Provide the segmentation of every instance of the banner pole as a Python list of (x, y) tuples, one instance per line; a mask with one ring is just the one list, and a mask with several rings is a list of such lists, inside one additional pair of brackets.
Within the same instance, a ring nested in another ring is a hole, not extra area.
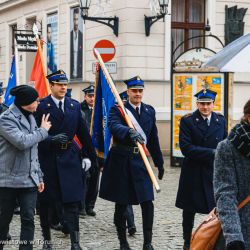
[[(98, 51), (99, 50), (94, 49), (94, 52), (97, 57), (101, 67), (107, 80), (114, 95), (116, 99), (118, 104), (122, 109), (124, 113), (125, 117), (125, 120), (129, 128), (134, 128), (133, 124), (132, 124), (131, 120), (126, 111), (123, 103), (115, 86), (112, 79), (109, 74), (103, 61)], [(138, 141), (137, 144), (141, 155), (145, 165), (148, 173), (155, 188), (157, 193), (159, 193), (161, 190), (154, 174), (147, 157), (144, 150), (142, 146)]]
[[(95, 86), (94, 91), (94, 98), (96, 98), (96, 94), (97, 86), (99, 79), (99, 72), (100, 71), (96, 70), (95, 77), (95, 81), (94, 88)], [(95, 102), (94, 100), (93, 110), (91, 118), (90, 130), (90, 134), (92, 137), (93, 133), (93, 121), (95, 109)]]

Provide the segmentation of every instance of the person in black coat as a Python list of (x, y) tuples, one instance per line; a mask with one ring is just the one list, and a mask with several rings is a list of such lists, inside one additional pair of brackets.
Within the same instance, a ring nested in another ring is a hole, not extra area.
[(179, 138), (181, 151), (184, 156), (184, 160), (182, 165), (176, 202), (176, 207), (183, 209), (183, 220), (182, 224), (183, 228), (183, 234), (184, 244), (183, 249), (189, 249), (191, 236), (194, 222), (195, 213), (201, 213), (206, 214), (210, 212), (215, 206), (213, 187), (213, 167), (215, 152), (218, 143), (224, 139), (227, 135), (226, 121), (223, 115), (213, 112), (215, 98), (217, 93), (208, 89), (199, 91), (195, 96), (197, 97), (197, 109), (193, 114), (188, 114), (181, 118)]
[(129, 128), (126, 123), (120, 111), (118, 106), (112, 107), (109, 114), (108, 122), (108, 126), (113, 136), (113, 144), (106, 159), (102, 176), (100, 188), (100, 197), (110, 201), (115, 202), (115, 212), (114, 216), (119, 242), (120, 240), (120, 249), (125, 250), (129, 250), (130, 248), (126, 238), (126, 218), (125, 216), (127, 205), (135, 205), (140, 204), (142, 210), (143, 230), (144, 239), (143, 250), (149, 250), (153, 249), (151, 244), (152, 238), (153, 217), (154, 211), (153, 201), (154, 197), (152, 183), (141, 156), (138, 147), (136, 147), (136, 142), (145, 143), (153, 159), (155, 165), (158, 169), (159, 173), (158, 178), (162, 179), (164, 172), (162, 154), (160, 148), (156, 123), (155, 112), (154, 108), (149, 105), (142, 103), (142, 99), (144, 88), (144, 83), (139, 77), (135, 77), (126, 81), (128, 89), (127, 91), (129, 98), (125, 105), (127, 111), (131, 117), (135, 117), (133, 123), (136, 129)]
[[(50, 223), (48, 219), (49, 204), (55, 202), (61, 202), (64, 213), (63, 215), (69, 231), (71, 240), (71, 250), (78, 250), (82, 249), (79, 244), (79, 206), (83, 196), (82, 165), (82, 152), (87, 153), (89, 158), (94, 162), (96, 160), (96, 156), (88, 130), (82, 118), (80, 106), (80, 103), (66, 96), (68, 80), (64, 71), (60, 70), (47, 76), (50, 84), (51, 93), (52, 94), (41, 100), (40, 104), (38, 107), (36, 116), (39, 125), (42, 115), (50, 113), (50, 120), (53, 127), (50, 131), (48, 138), (39, 145), (39, 159), (42, 170), (44, 174), (45, 190), (40, 196), (40, 218), (43, 235), (46, 242), (50, 242), (51, 238), (50, 233)], [(47, 244), (46, 249), (51, 249), (50, 244)]]
[[(98, 167), (90, 169), (83, 174), (84, 182), (85, 182), (86, 192), (83, 199), (83, 208), (80, 212), (83, 216), (86, 209), (86, 214), (90, 216), (94, 216), (97, 214), (95, 213), (94, 208), (98, 194), (100, 172), (99, 167)], [(95, 86), (91, 85), (82, 90), (84, 92), (85, 96), (84, 95), (84, 100), (81, 104), (82, 115), (84, 120), (85, 121), (88, 128), (90, 130), (92, 114), (94, 103), (94, 87)], [(98, 158), (100, 165), (102, 165), (101, 160), (102, 159)], [(96, 163), (91, 163), (92, 165)], [(95, 169), (95, 171), (91, 170)]]

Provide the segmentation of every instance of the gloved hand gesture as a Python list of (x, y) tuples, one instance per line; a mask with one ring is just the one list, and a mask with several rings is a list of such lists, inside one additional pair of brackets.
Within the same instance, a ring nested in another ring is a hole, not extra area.
[(244, 250), (246, 249), (245, 246), (244, 242), (240, 241), (233, 241), (228, 244), (226, 249), (229, 250)]
[(135, 130), (132, 128), (130, 128), (129, 131), (129, 136), (133, 143), (136, 145), (138, 141), (141, 145), (142, 144), (144, 143), (144, 140), (140, 133)]
[(163, 165), (162, 167), (158, 167), (158, 179), (161, 180), (163, 179), (164, 171)]
[(64, 144), (68, 142), (68, 137), (65, 133), (62, 133), (58, 134), (54, 136), (52, 136), (51, 141), (53, 144)]
[(89, 158), (83, 158), (82, 161), (82, 167), (85, 172), (87, 172), (91, 167), (91, 162)]

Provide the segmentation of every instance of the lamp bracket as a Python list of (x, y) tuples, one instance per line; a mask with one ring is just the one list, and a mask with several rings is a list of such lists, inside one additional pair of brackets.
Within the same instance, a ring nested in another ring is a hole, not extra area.
[(163, 18), (163, 21), (165, 21), (164, 18), (165, 20), (165, 15), (167, 14), (163, 13), (162, 14), (158, 14), (155, 16), (146, 16), (146, 14), (144, 19), (145, 23), (145, 30), (146, 36), (149, 36), (150, 34), (150, 29), (153, 24), (159, 20)]
[(87, 20), (97, 22), (105, 25), (110, 27), (113, 31), (113, 32), (118, 38), (119, 24), (119, 18), (117, 16), (113, 17), (90, 17), (86, 15), (81, 14), (82, 17), (84, 21)]

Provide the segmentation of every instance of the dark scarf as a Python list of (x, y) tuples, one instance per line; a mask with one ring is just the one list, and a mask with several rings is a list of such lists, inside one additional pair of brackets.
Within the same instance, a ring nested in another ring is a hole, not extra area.
[(249, 124), (244, 121), (242, 121), (234, 127), (231, 131), (228, 137), (229, 140), (239, 152), (245, 156), (245, 157), (250, 158), (250, 124)]
[(17, 105), (16, 105), (21, 112), (25, 117), (30, 124), (29, 117), (29, 115), (33, 113), (26, 110), (24, 110), (21, 106)]

